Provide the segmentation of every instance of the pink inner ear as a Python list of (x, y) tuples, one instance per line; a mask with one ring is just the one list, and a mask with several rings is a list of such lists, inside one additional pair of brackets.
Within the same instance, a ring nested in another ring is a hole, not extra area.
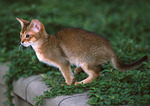
[(34, 23), (33, 28), (34, 31), (39, 32), (41, 28), (40, 23)]
[(36, 24), (35, 27), (36, 29), (40, 30), (40, 26)]

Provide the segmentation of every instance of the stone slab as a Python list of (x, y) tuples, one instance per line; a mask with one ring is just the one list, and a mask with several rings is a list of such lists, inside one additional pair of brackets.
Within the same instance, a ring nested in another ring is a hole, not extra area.
[(91, 106), (87, 103), (89, 99), (89, 97), (88, 99), (87, 93), (81, 93), (83, 94), (78, 94), (74, 95), (69, 98), (67, 98), (61, 101), (58, 105), (59, 106)]
[(33, 100), (33, 98), (36, 98), (34, 97), (42, 95), (44, 91), (51, 89), (49, 88), (48, 88), (42, 80), (42, 79), (39, 75), (37, 79), (32, 81), (28, 86), (26, 92), (27, 90), (26, 94), (27, 92), (26, 96), (27, 94), (27, 99), (26, 100), (30, 103), (34, 105), (36, 101)]
[(3, 93), (5, 93), (7, 89), (5, 88), (7, 87), (1, 84), (0, 85), (0, 106), (5, 106), (4, 103), (7, 99), (6, 95)]
[[(22, 99), (22, 98), (15, 94), (14, 97), (14, 102), (15, 106), (34, 106), (32, 105), (26, 101)], [(0, 104), (0, 106), (1, 106), (1, 105)]]
[(80, 93), (82, 94), (77, 94), (65, 96), (63, 96), (65, 95), (61, 96), (55, 98), (47, 99), (43, 105), (41, 106), (89, 106), (91, 105), (87, 104), (88, 99), (89, 100), (87, 96), (87, 93)]
[(22, 99), (26, 100), (27, 98), (27, 89), (31, 82), (39, 78), (41, 76), (35, 75), (37, 76), (31, 76), (27, 78), (21, 78), (18, 80), (13, 82), (13, 92), (22, 98)]
[(10, 70), (9, 69), (8, 64), (10, 63), (3, 63), (5, 64), (0, 64), (0, 82), (3, 86), (5, 81), (3, 77), (6, 73), (6, 71)]

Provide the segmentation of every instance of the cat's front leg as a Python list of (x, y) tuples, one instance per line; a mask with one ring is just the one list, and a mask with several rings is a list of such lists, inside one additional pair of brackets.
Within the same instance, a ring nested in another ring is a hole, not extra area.
[(71, 69), (70, 65), (63, 65), (59, 67), (61, 68), (60, 69), (64, 78), (65, 78), (65, 83), (66, 81), (67, 85), (72, 85), (73, 84), (74, 86), (75, 82), (75, 77), (74, 77), (72, 72)]

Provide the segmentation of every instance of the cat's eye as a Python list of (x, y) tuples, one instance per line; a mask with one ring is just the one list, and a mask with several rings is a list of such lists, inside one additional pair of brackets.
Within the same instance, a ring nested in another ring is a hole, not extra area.
[(30, 36), (31, 35), (26, 35), (26, 38), (29, 38)]

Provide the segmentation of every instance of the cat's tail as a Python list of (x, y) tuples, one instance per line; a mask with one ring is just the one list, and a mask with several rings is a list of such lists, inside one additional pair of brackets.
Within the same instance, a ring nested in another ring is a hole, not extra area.
[(139, 60), (130, 64), (125, 64), (121, 61), (120, 60), (117, 56), (116, 56), (112, 58), (111, 61), (111, 62), (115, 69), (119, 69), (117, 70), (122, 71), (133, 70), (141, 66), (143, 62), (147, 61), (149, 59), (147, 58), (149, 57), (145, 56)]

